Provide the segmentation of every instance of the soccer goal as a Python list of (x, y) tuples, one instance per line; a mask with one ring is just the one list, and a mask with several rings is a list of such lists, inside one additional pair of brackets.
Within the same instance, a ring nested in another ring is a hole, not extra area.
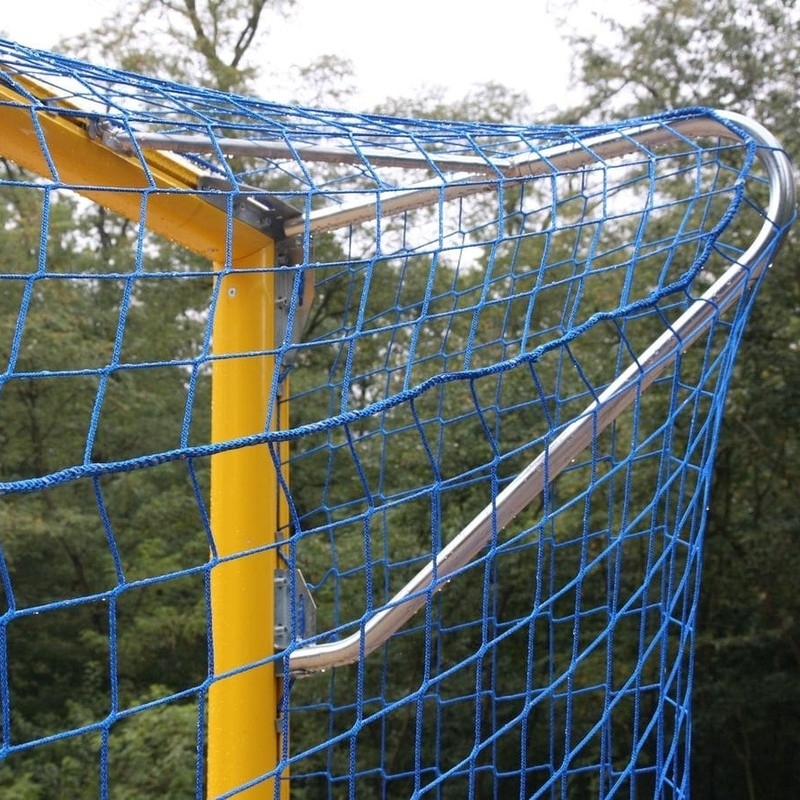
[(508, 125), (385, 117), (274, 104), (104, 68), (0, 42), (0, 714), (0, 788), (23, 796), (255, 798), (688, 797), (692, 664), (703, 538), (717, 439), (736, 352), (759, 287), (794, 216), (793, 172), (780, 146), (760, 124), (732, 113), (690, 109), (596, 127)]

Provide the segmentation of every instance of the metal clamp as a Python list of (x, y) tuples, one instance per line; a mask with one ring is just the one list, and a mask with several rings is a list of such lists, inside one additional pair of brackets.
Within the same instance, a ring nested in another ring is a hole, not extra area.
[(291, 591), (289, 570), (276, 569), (274, 575), (274, 605), (275, 625), (274, 640), (276, 652), (288, 648), (294, 633), (295, 640), (300, 641), (314, 636), (316, 632), (316, 605), (300, 570), (294, 571), (294, 595)]
[(229, 197), (233, 195), (233, 214), (243, 222), (261, 231), (278, 243), (286, 239), (285, 224), (302, 216), (301, 212), (287, 203), (260, 189), (240, 184), (234, 185), (226, 178), (204, 174), (198, 180), (198, 190), (209, 192), (203, 199), (227, 212), (229, 208)]

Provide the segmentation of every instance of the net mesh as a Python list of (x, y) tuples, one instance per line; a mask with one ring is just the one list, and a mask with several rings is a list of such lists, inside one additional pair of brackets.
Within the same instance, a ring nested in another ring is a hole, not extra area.
[[(521, 126), (392, 118), (283, 106), (118, 72), (2, 43), (0, 122), (24, 133), (0, 143), (3, 265), (0, 275), (0, 466), (2, 786), (30, 786), (30, 796), (205, 796), (208, 696), (215, 679), (209, 578), (221, 559), (209, 501), (210, 461), (219, 454), (257, 448), (268, 450), (280, 511), (271, 552), (288, 578), (290, 602), (281, 649), (268, 656), (282, 687), (270, 720), (283, 733), (276, 764), (250, 780), (249, 786), (300, 797), (688, 797), (692, 655), (703, 529), (719, 421), (739, 339), (759, 283), (754, 279), (730, 307), (708, 301), (708, 323), (685, 340), (682, 335), (632, 378), (628, 401), (608, 420), (591, 405), (746, 251), (767, 218), (768, 186), (752, 141), (680, 133), (682, 122), (717, 118), (701, 108), (597, 128)], [(278, 242), (277, 263), (243, 268), (274, 283), (275, 340), (262, 351), (218, 355), (213, 328), (229, 274), (241, 269), (251, 225)], [(262, 427), (244, 436), (215, 441), (210, 422), (212, 366), (233, 359), (268, 359), (266, 399), (256, 410)], [(373, 649), (364, 631), (426, 567), (431, 580), (412, 594), (420, 609)], [(487, 508), (487, 534), (474, 556), (451, 572), (436, 556)], [(542, 486), (507, 520), (499, 520), (498, 498), (538, 456)], [(562, 466), (543, 456), (576, 419), (588, 420), (590, 436)], [(357, 640), (354, 662), (297, 670), (312, 648)], [(187, 198), (224, 216), (218, 229), (194, 219), (160, 221)], [(316, 605), (316, 633), (304, 626), (299, 568)], [(137, 178), (125, 181), (102, 160), (106, 152), (127, 161)], [(61, 143), (74, 128), (92, 147), (89, 160)], [(169, 171), (198, 178), (194, 185), (165, 184)], [(656, 144), (637, 135), (643, 127), (669, 134)]]

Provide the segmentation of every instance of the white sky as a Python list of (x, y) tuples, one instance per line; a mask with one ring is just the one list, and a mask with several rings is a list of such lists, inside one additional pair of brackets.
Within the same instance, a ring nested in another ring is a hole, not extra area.
[[(463, 96), (474, 84), (494, 80), (512, 89), (526, 92), (537, 111), (556, 105), (565, 106), (571, 55), (556, 17), (567, 16), (570, 29), (592, 30), (595, 12), (608, 12), (608, 6), (630, 18), (638, 4), (619, 0), (520, 0), (495, 0), (488, 2), (457, 0), (403, 0), (391, 3), (374, 0), (298, 0), (290, 19), (273, 27), (264, 44), (271, 64), (304, 65), (325, 54), (336, 54), (352, 61), (363, 107), (374, 105), (388, 96), (416, 96), (425, 85), (447, 85), (453, 100)], [(62, 37), (77, 34), (117, 9), (121, 0), (5, 0), (0, 26), (7, 37), (30, 46), (46, 49)], [(292, 99), (279, 84), (263, 88), (265, 99), (284, 101)]]

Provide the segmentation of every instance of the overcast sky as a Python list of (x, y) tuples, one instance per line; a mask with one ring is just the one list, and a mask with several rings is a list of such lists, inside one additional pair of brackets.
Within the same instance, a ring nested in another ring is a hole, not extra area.
[[(595, 12), (607, 10), (609, 0), (497, 0), (487, 3), (467, 3), (462, 0), (402, 0), (395, 2), (368, 0), (298, 0), (290, 19), (273, 27), (267, 47), (271, 64), (304, 65), (324, 54), (336, 54), (352, 61), (364, 108), (391, 96), (416, 95), (424, 85), (447, 85), (454, 99), (466, 94), (472, 85), (492, 80), (527, 94), (538, 111), (564, 102), (570, 72), (570, 53), (557, 19), (565, 16), (571, 29), (591, 30)], [(13, 3), (5, 0), (0, 27), (9, 38), (45, 50), (60, 38), (78, 33), (112, 13), (122, 0), (28, 0)], [(271, 100), (286, 101), (291, 97), (275, 85), (263, 91)], [(630, 18), (637, 4), (617, 2)]]

